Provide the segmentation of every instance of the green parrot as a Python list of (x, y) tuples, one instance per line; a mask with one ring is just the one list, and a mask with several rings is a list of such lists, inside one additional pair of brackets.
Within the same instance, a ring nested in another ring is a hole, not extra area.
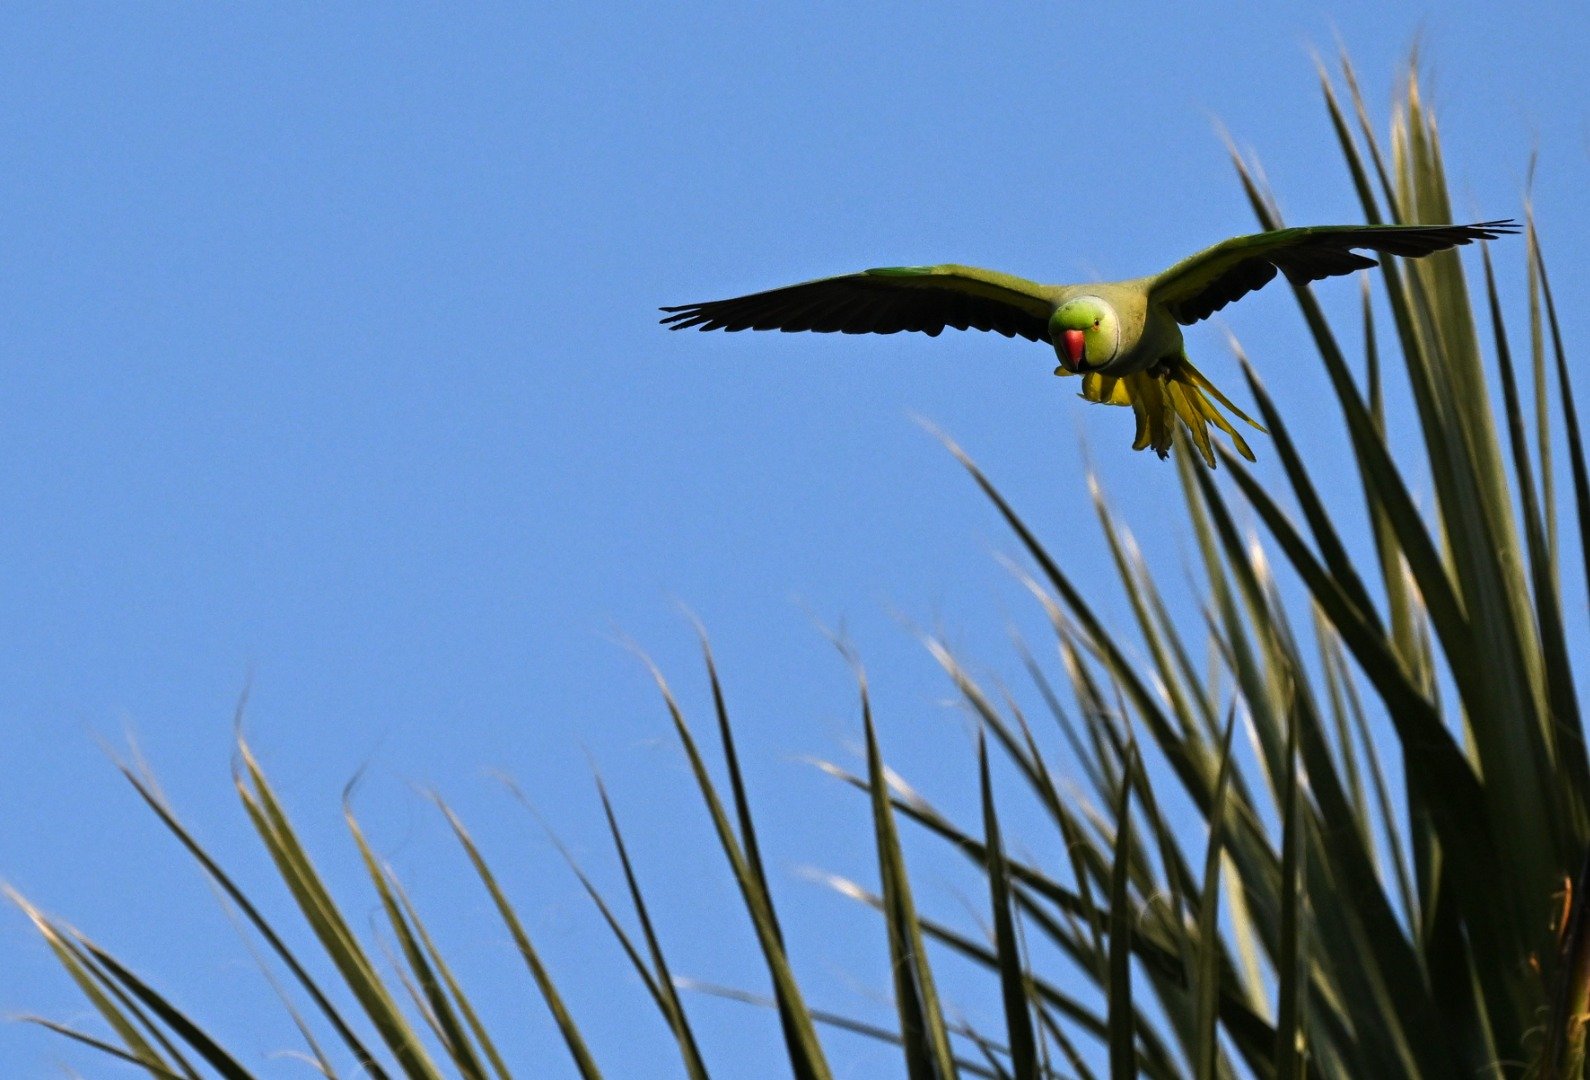
[(671, 329), (769, 330), (891, 334), (908, 329), (936, 336), (945, 328), (990, 330), (1051, 345), (1060, 359), (1054, 375), (1081, 377), (1081, 396), (1091, 402), (1132, 407), (1136, 417), (1135, 449), (1153, 448), (1162, 459), (1168, 454), (1179, 419), (1206, 463), (1215, 465), (1208, 424), (1226, 433), (1240, 454), (1253, 461), (1251, 449), (1216, 405), (1263, 431), (1187, 361), (1181, 330), (1270, 282), (1280, 271), (1294, 286), (1375, 266), (1377, 262), (1354, 248), (1411, 258), (1519, 231), (1514, 221), (1506, 220), (1463, 225), (1318, 226), (1285, 229), (1227, 239), (1153, 276), (1117, 282), (1079, 285), (1044, 285), (999, 272), (954, 264), (879, 268), (806, 282), (730, 299), (661, 308)]

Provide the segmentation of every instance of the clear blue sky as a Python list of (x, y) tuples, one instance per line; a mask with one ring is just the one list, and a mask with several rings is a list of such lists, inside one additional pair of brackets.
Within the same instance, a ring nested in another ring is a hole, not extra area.
[[(718, 648), (798, 961), (822, 1006), (878, 1017), (885, 947), (871, 918), (800, 878), (809, 864), (872, 879), (861, 806), (796, 759), (849, 754), (858, 730), (852, 683), (815, 623), (844, 624), (874, 674), (885, 746), (905, 774), (953, 809), (974, 792), (964, 726), (909, 625), (938, 627), (990, 672), (1016, 677), (1005, 627), (1037, 623), (992, 554), (1013, 546), (952, 461), (907, 418), (926, 415), (961, 440), (1086, 579), (1109, 576), (1083, 486), (1079, 438), (1172, 580), (1182, 571), (1173, 469), (1129, 450), (1130, 416), (1081, 404), (1039, 347), (976, 335), (884, 338), (666, 334), (654, 308), (880, 264), (960, 260), (1053, 281), (1145, 274), (1252, 223), (1210, 119), (1258, 151), (1294, 224), (1358, 219), (1328, 136), (1307, 49), (1348, 43), (1378, 109), (1421, 28), (1459, 208), (1480, 218), (1516, 215), (1530, 149), (1542, 148), (1536, 200), (1571, 347), (1584, 354), (1590, 119), (1582, 4), (1341, 4), (1187, 5), (927, 4), (374, 6), (11, 5), (0, 23), (0, 876), (122, 954), (275, 1077), (309, 1072), (269, 1053), (297, 1046), (198, 874), (119, 781), (95, 742), (133, 730), (177, 806), (248, 884), (273, 887), (227, 780), (233, 707), (249, 683), (248, 732), (359, 924), (375, 912), (338, 819), (341, 785), (366, 766), (356, 804), (521, 1061), (566, 1067), (545, 1014), (417, 785), (442, 790), (476, 828), (613, 1075), (640, 1075), (667, 1046), (663, 1028), (555, 853), (485, 771), (511, 772), (604, 884), (616, 884), (586, 772), (587, 750), (608, 775), (681, 973), (760, 987), (743, 919), (645, 672), (616, 640), (631, 636), (659, 659), (700, 721), (706, 697), (679, 601), (701, 614)], [(1292, 302), (1274, 289), (1224, 313), (1318, 456), (1341, 451)], [(0, 913), (0, 1010), (84, 1016), (69, 983), (17, 913)], [(694, 1012), (717, 1060), (777, 1049), (774, 1021), (745, 1007), (700, 1001)], [(67, 1060), (97, 1077), (115, 1071), (30, 1028), (0, 1026), (0, 1076), (50, 1076)], [(924, 908), (959, 920), (962, 878), (919, 846)], [(1239, 384), (1217, 324), (1190, 334), (1195, 360), (1220, 383)], [(835, 1037), (840, 1076), (889, 1075), (887, 1049)], [(1522, 244), (1496, 250), (1516, 294)], [(1346, 313), (1357, 284), (1323, 290)], [(962, 978), (974, 1016), (994, 1007)]]

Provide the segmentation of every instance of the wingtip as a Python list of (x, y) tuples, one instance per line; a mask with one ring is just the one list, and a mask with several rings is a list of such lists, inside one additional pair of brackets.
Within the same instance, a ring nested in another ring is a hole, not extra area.
[(1469, 224), (1466, 228), (1484, 234), (1481, 239), (1493, 239), (1500, 236), (1517, 234), (1522, 230), (1516, 219), (1508, 218)]
[(658, 320), (659, 324), (667, 326), (671, 330), (679, 330), (687, 328), (699, 321), (699, 305), (683, 305), (658, 308), (666, 314)]

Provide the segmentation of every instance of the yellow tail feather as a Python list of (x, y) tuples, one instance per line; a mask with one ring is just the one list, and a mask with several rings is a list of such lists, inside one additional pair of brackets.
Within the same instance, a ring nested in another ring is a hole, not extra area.
[[(1229, 437), (1238, 453), (1251, 462), (1255, 459), (1250, 447), (1216, 405), (1263, 433), (1265, 429), (1236, 406), (1183, 356), (1157, 364), (1152, 370), (1117, 377), (1097, 372), (1083, 374), (1081, 396), (1091, 402), (1132, 407), (1137, 422), (1133, 449), (1153, 448), (1162, 459), (1167, 456), (1179, 425), (1205, 462), (1212, 467), (1217, 463), (1207, 429), (1211, 423)], [(1058, 375), (1073, 374), (1062, 367), (1055, 370)]]

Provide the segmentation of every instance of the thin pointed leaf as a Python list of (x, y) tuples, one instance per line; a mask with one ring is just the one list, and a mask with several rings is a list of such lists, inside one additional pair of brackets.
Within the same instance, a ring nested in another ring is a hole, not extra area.
[(1303, 925), (1301, 867), (1305, 825), (1298, 772), (1298, 737), (1300, 722), (1294, 715), (1288, 730), (1284, 814), (1282, 825), (1281, 946), (1277, 961), (1278, 999), (1276, 1033), (1276, 1075), (1279, 1080), (1297, 1080), (1303, 1076), (1304, 1000), (1308, 979), (1303, 961)]
[(344, 795), (344, 819), (398, 942), (415, 987), (423, 997), (427, 1012), (444, 1047), (465, 1080), (485, 1080), (485, 1070), (454, 1008), (446, 988), (435, 972), (428, 955), (412, 928), (392, 885), (395, 875), (376, 856), (351, 810), (351, 787)]
[(373, 1080), (387, 1080), (387, 1073), (311, 975), (252, 901), (182, 823), (158, 791), (149, 777), (140, 775), (122, 761), (116, 761), (117, 768), (139, 796), (205, 871), (208, 876), (237, 907), (305, 990), (351, 1052), (357, 1065)]
[(770, 895), (746, 858), (683, 713), (660, 671), (648, 662), (649, 669), (662, 696), (716, 830), (720, 846), (729, 861), (755, 931), (773, 986), (775, 998), (781, 1002), (780, 1015), (790, 1017), (785, 1030), (786, 1046), (797, 1080), (829, 1080), (831, 1074), (802, 994), (794, 977), (779, 932)]
[[(816, 1023), (855, 1034), (897, 1047), (901, 1046), (901, 1037), (897, 1031), (871, 1024), (837, 1013), (814, 1009), (811, 1014)], [(778, 1005), (774, 999), (732, 988), (693, 980), (681, 980), (681, 987), (713, 996), (775, 1010)], [(997, 1073), (982, 1064), (957, 1056), (956, 1065), (961, 1074), (983, 1077), (995, 1080)], [(963, 1024), (949, 1026), (953, 1034), (969, 1039), (974, 1037), (973, 1029)]]
[[(109, 988), (102, 986), (86, 957), (80, 956), (63, 930), (58, 928), (38, 909), (9, 886), (3, 886), (4, 894), (24, 912), (73, 981), (95, 1009), (117, 1034), (130, 1054), (152, 1071), (169, 1074), (173, 1068), (154, 1048), (139, 1030), (139, 1025), (108, 993)], [(191, 1069), (184, 1069), (183, 1074), (192, 1076)]]
[(1220, 869), (1225, 830), (1225, 799), (1231, 768), (1231, 740), (1235, 727), (1234, 709), (1227, 723), (1222, 746), (1204, 865), (1204, 881), (1199, 903), (1197, 919), (1198, 966), (1196, 973), (1196, 1080), (1216, 1080), (1219, 1057), (1218, 1012), (1220, 990), (1219, 891)]
[(94, 1049), (99, 1052), (142, 1069), (157, 1080), (184, 1080), (184, 1076), (151, 1063), (135, 1054), (83, 1032), (54, 1021), (41, 1017), (24, 1015), (13, 1018), (16, 1022), (33, 1024)]
[(874, 728), (865, 682), (860, 688), (875, 836), (896, 1000), (908, 1073), (912, 1080), (950, 1080), (955, 1074), (946, 1030), (911, 893), (911, 889), (894, 820), (885, 771)]
[(679, 1044), (687, 1074), (697, 1080), (706, 1080), (707, 1070), (656, 933), (626, 847), (609, 797), (601, 778), (597, 777), (597, 788), (611, 836), (623, 870), (633, 906), (641, 926), (655, 970), (655, 979), (659, 995), (659, 1002)]
[(986, 743), (979, 737), (979, 772), (983, 809), (985, 840), (989, 856), (987, 871), (1003, 1002), (1007, 1028), (1011, 1066), (1018, 1080), (1036, 1078), (1040, 1072), (1035, 1034), (1026, 989), (1026, 976), (1010, 899), (1009, 872), (1005, 860), (990, 778)]
[(234, 786), (252, 823), (268, 850), (292, 896), (353, 993), (406, 1074), (428, 1080), (440, 1080), (440, 1075), (409, 1021), (405, 1017), (352, 932), (299, 841), (264, 774), (246, 742), (239, 738), (236, 751), (244, 773), (234, 778)]
[[(1137, 1059), (1135, 1049), (1135, 1009), (1133, 1003), (1131, 974), (1132, 932), (1135, 916), (1130, 906), (1128, 890), (1128, 868), (1131, 856), (1131, 784), (1123, 782), (1114, 815), (1117, 830), (1110, 897), (1110, 977), (1108, 991), (1109, 1059), (1112, 1080), (1132, 1080), (1137, 1074)], [(1135, 754), (1135, 747), (1127, 752)]]
[(134, 997), (154, 1014), (223, 1077), (229, 1080), (251, 1080), (251, 1074), (205, 1032), (200, 1026), (113, 957), (79, 934), (76, 941)]
[(437, 799), (438, 805), (497, 909), (500, 917), (511, 935), (560, 1031), (571, 1057), (584, 1080), (600, 1080), (601, 1074), (577, 1026), (514, 909), (462, 822), (446, 804)]

